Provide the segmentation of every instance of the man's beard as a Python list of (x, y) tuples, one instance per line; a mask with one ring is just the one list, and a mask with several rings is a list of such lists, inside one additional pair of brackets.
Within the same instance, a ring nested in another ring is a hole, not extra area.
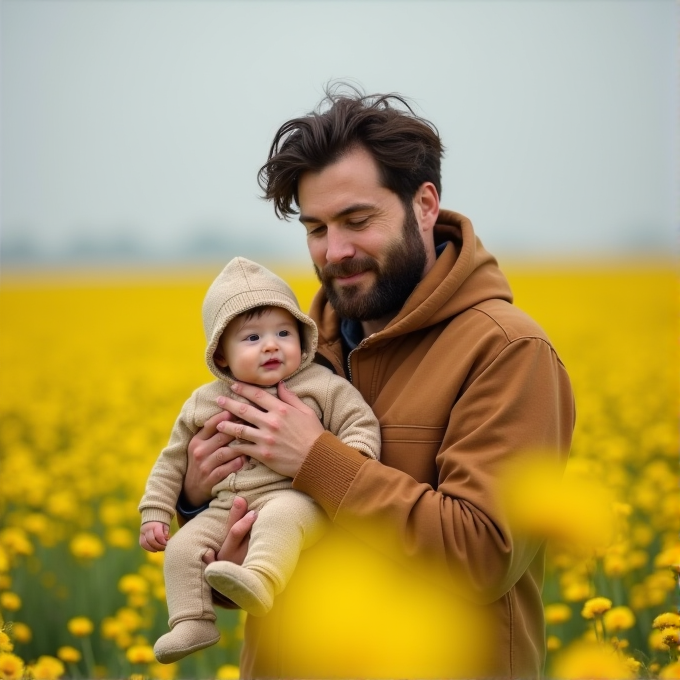
[[(382, 265), (370, 256), (359, 257), (333, 264), (328, 264), (321, 270), (315, 265), (315, 271), (331, 305), (340, 317), (360, 321), (377, 320), (400, 310), (421, 279), (426, 263), (426, 253), (412, 206), (409, 204), (406, 209), (402, 230), (402, 238), (391, 244), (384, 254)], [(335, 288), (334, 278), (338, 276), (346, 277), (365, 271), (375, 271), (376, 279), (372, 287), (365, 293), (361, 293), (359, 286), (344, 286)]]

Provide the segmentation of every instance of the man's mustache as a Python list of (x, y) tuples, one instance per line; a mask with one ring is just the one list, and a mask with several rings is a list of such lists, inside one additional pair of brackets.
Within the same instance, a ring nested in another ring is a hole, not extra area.
[(363, 257), (359, 258), (354, 258), (335, 263), (328, 264), (320, 270), (316, 268), (318, 277), (324, 282), (330, 282), (333, 278), (350, 276), (367, 271), (379, 272), (379, 266), (376, 260), (370, 257)]

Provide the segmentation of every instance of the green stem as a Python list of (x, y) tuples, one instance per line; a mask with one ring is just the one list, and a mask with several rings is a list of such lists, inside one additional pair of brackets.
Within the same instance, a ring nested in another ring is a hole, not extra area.
[(89, 637), (82, 637), (83, 657), (84, 660), (88, 678), (95, 678), (95, 662), (91, 642)]

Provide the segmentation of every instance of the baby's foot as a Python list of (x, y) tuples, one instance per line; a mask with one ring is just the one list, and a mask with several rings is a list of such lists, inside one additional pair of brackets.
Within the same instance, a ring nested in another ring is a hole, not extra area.
[(215, 644), (220, 639), (220, 634), (214, 622), (207, 620), (185, 620), (177, 623), (170, 632), (159, 638), (154, 647), (154, 653), (158, 661), (162, 663), (171, 663), (180, 659), (193, 652)]
[(266, 585), (262, 578), (251, 570), (227, 561), (215, 561), (207, 566), (205, 572), (206, 581), (216, 590), (230, 599), (246, 612), (255, 616), (262, 616), (269, 612), (273, 604), (273, 594)]

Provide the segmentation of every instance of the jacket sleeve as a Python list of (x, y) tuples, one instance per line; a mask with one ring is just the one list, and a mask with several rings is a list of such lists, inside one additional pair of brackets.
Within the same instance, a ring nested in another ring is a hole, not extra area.
[(509, 343), (455, 400), (445, 435), (436, 457), (438, 488), (419, 482), (400, 470), (361, 456), (327, 432), (317, 439), (294, 481), (294, 487), (309, 494), (325, 508), (330, 518), (362, 540), (376, 547), (407, 567), (420, 570), (427, 565), (452, 589), (479, 603), (493, 602), (503, 596), (526, 571), (540, 547), (537, 541), (514, 535), (498, 502), (497, 491), (507, 465), (529, 451), (544, 450), (550, 455), (567, 457), (574, 420), (573, 398), (567, 373), (550, 345), (542, 339), (522, 337)]
[(182, 488), (187, 467), (187, 448), (190, 441), (197, 430), (193, 422), (195, 393), (183, 406), (172, 430), (168, 444), (161, 452), (154, 465), (147, 481), (145, 492), (139, 506), (142, 524), (151, 521), (158, 521), (169, 525), (175, 513), (178, 499)]
[(376, 417), (357, 389), (350, 384), (347, 380), (328, 371), (328, 379), (326, 402), (323, 412), (322, 420), (324, 427), (338, 437), (342, 443), (359, 451), (372, 459), (380, 459), (380, 426)]

